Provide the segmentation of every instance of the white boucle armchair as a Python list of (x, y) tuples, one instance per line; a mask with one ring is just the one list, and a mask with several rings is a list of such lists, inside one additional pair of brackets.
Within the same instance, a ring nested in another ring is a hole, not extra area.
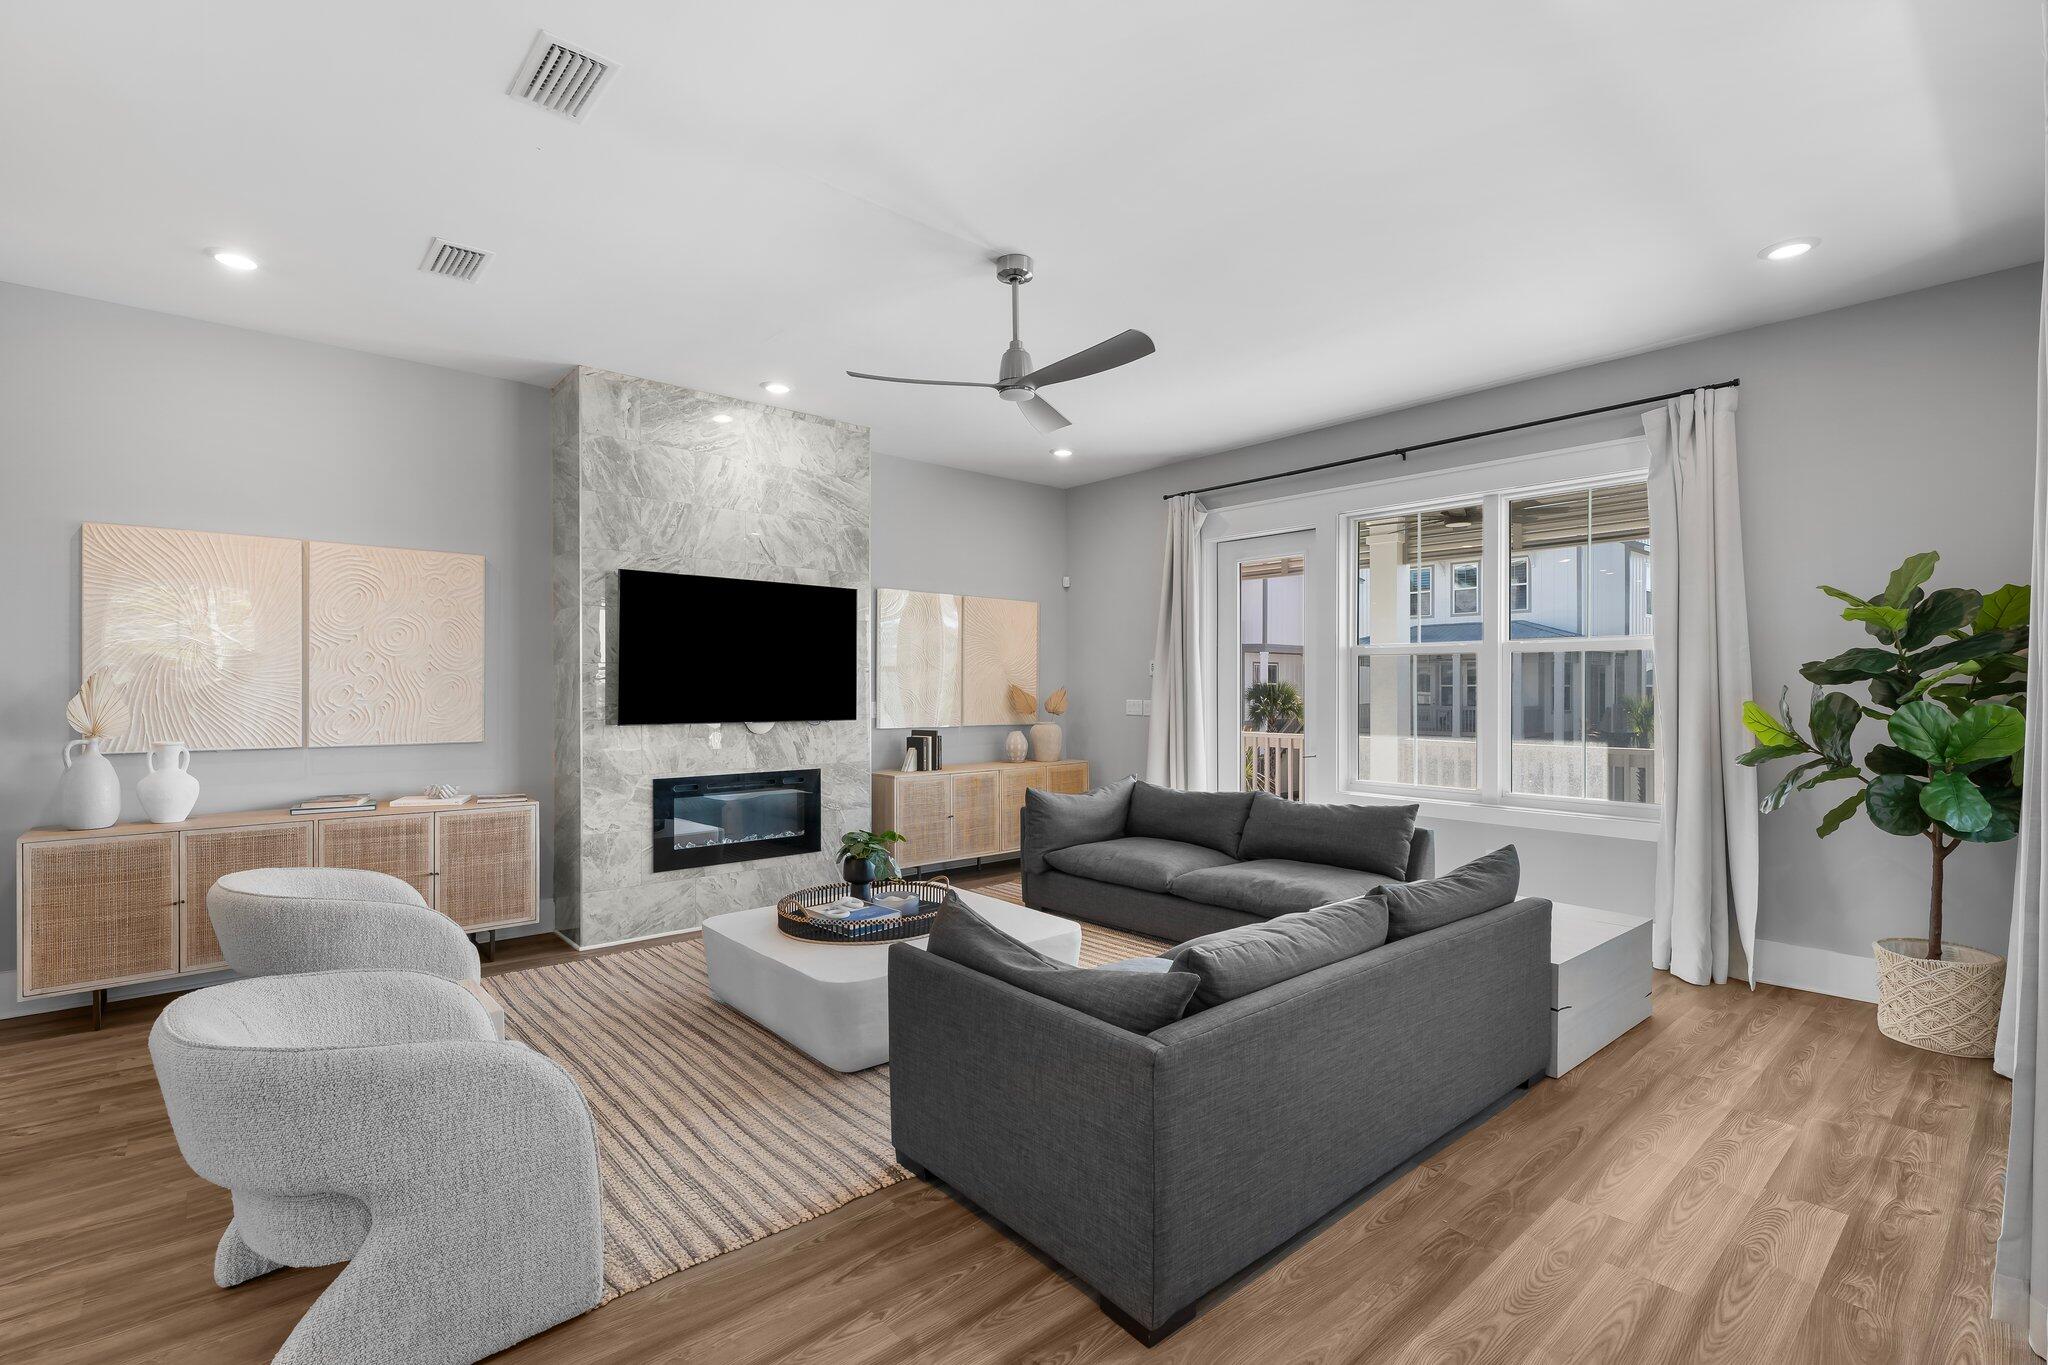
[(207, 892), (207, 910), (228, 968), (245, 977), (341, 970), (392, 969), (429, 973), (465, 986), (489, 1012), (497, 1032), (504, 1033), (504, 1011), (481, 985), (481, 963), (476, 947), (456, 922), (430, 908), (414, 886), (395, 876), (363, 869), (331, 867), (287, 867), (244, 870), (221, 877)]
[(151, 1030), (150, 1050), (179, 1149), (196, 1174), (232, 1192), (234, 1213), (217, 1249), (214, 1278), (224, 1289), (282, 1267), (350, 1263), (294, 1328), (275, 1361), (422, 1365), (479, 1360), (598, 1304), (602, 1293), (602, 1231), (595, 1140), (588, 1109), (574, 1082), (557, 1064), (522, 1045), (498, 1040), (481, 1006), (460, 986), (423, 973), (378, 971), (265, 976), (202, 989), (171, 1002)]

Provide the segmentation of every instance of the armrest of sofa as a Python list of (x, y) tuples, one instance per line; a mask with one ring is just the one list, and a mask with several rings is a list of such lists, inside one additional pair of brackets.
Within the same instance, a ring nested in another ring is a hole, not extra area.
[(1152, 1283), (1151, 1240), (1154, 1219), (1153, 1070), (1159, 1044), (905, 943), (890, 948), (891, 1112), (894, 1144), (901, 1158), (924, 1168), (1094, 1285), (1133, 1316), (1143, 1316)]
[(1163, 1048), (1155, 1080), (1159, 1193), (1156, 1310), (1164, 1318), (1268, 1251), (1546, 1067), (1550, 1026), (1549, 901), (1526, 899), (1383, 947), (1184, 1018), (1151, 1035)]
[(1428, 879), (1434, 876), (1434, 832), (1417, 824), (1412, 833), (1408, 861), (1404, 877), (1406, 882), (1414, 882)]

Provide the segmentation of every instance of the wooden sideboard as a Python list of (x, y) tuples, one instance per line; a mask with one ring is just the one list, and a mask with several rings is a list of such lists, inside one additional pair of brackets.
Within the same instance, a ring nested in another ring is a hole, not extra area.
[(956, 765), (924, 772), (878, 771), (872, 775), (873, 828), (900, 832), (908, 841), (896, 847), (897, 862), (907, 869), (958, 860), (1014, 854), (1020, 847), (1022, 809), (1028, 789), (1077, 794), (1089, 789), (1089, 766), (1085, 760), (1063, 760), (1056, 762), (996, 762)]
[(107, 987), (215, 971), (223, 962), (205, 907), (206, 893), (218, 878), (233, 871), (272, 866), (356, 867), (386, 872), (406, 880), (434, 907), (471, 933), (537, 923), (539, 907), (538, 805), (525, 803), (431, 809), (378, 807), (375, 811), (311, 815), (272, 810), (206, 815), (175, 824), (126, 823), (89, 831), (36, 828), (17, 841), (18, 998), (92, 991), (96, 1017)]

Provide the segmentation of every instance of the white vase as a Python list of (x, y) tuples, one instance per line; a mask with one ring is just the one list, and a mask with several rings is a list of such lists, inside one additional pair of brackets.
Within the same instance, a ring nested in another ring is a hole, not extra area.
[(1040, 722), (1031, 727), (1030, 734), (1031, 756), (1035, 761), (1047, 763), (1060, 761), (1063, 750), (1063, 733), (1061, 725), (1054, 722)]
[(1024, 731), (1013, 731), (1006, 736), (1004, 747), (1005, 756), (1009, 762), (1016, 763), (1025, 761), (1028, 751), (1028, 744)]
[(147, 819), (153, 823), (168, 824), (181, 822), (189, 816), (198, 798), (201, 785), (189, 774), (190, 752), (181, 741), (154, 742), (147, 760), (148, 772), (138, 781), (137, 794)]
[(59, 784), (59, 819), (66, 827), (79, 830), (104, 828), (113, 825), (119, 817), (121, 798), (119, 779), (114, 767), (100, 751), (104, 740), (96, 738), (70, 740), (64, 751), (65, 770)]

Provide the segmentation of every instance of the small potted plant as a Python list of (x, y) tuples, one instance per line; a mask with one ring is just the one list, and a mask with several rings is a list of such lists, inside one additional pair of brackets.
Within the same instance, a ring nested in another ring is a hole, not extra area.
[[(1878, 939), (1879, 1029), (1899, 1041), (1952, 1055), (1991, 1056), (2004, 975), (2004, 959), (1986, 951), (1943, 941), (1943, 872), (1946, 859), (1964, 844), (1996, 843), (2015, 838), (2020, 810), (2030, 592), (2025, 585), (2007, 585), (1987, 595), (1966, 587), (1925, 590), (1939, 556), (1925, 551), (1911, 556), (1893, 573), (1882, 592), (1868, 599), (1825, 585), (1820, 590), (1844, 604), (1843, 619), (1861, 624), (1876, 643), (1805, 664), (1800, 673), (1816, 686), (1803, 735), (1782, 697), (1777, 715), (1751, 700), (1744, 705), (1742, 722), (1759, 743), (1739, 759), (1751, 767), (1781, 759), (1799, 759), (1759, 803), (1764, 814), (1777, 810), (1796, 793), (1840, 781), (1855, 787), (1821, 818), (1817, 834), (1828, 837), (1861, 810), (1886, 834), (1927, 839), (1931, 864), (1927, 937)], [(1881, 723), (1887, 734), (1857, 759), (1852, 742), (1865, 718)], [(1863, 685), (1869, 700), (1826, 688)]]
[(907, 842), (905, 837), (894, 831), (874, 832), (856, 829), (843, 835), (839, 851), (842, 876), (856, 896), (864, 901), (872, 899), (872, 883), (878, 878), (895, 878), (901, 876), (901, 870), (890, 850), (891, 845)]

